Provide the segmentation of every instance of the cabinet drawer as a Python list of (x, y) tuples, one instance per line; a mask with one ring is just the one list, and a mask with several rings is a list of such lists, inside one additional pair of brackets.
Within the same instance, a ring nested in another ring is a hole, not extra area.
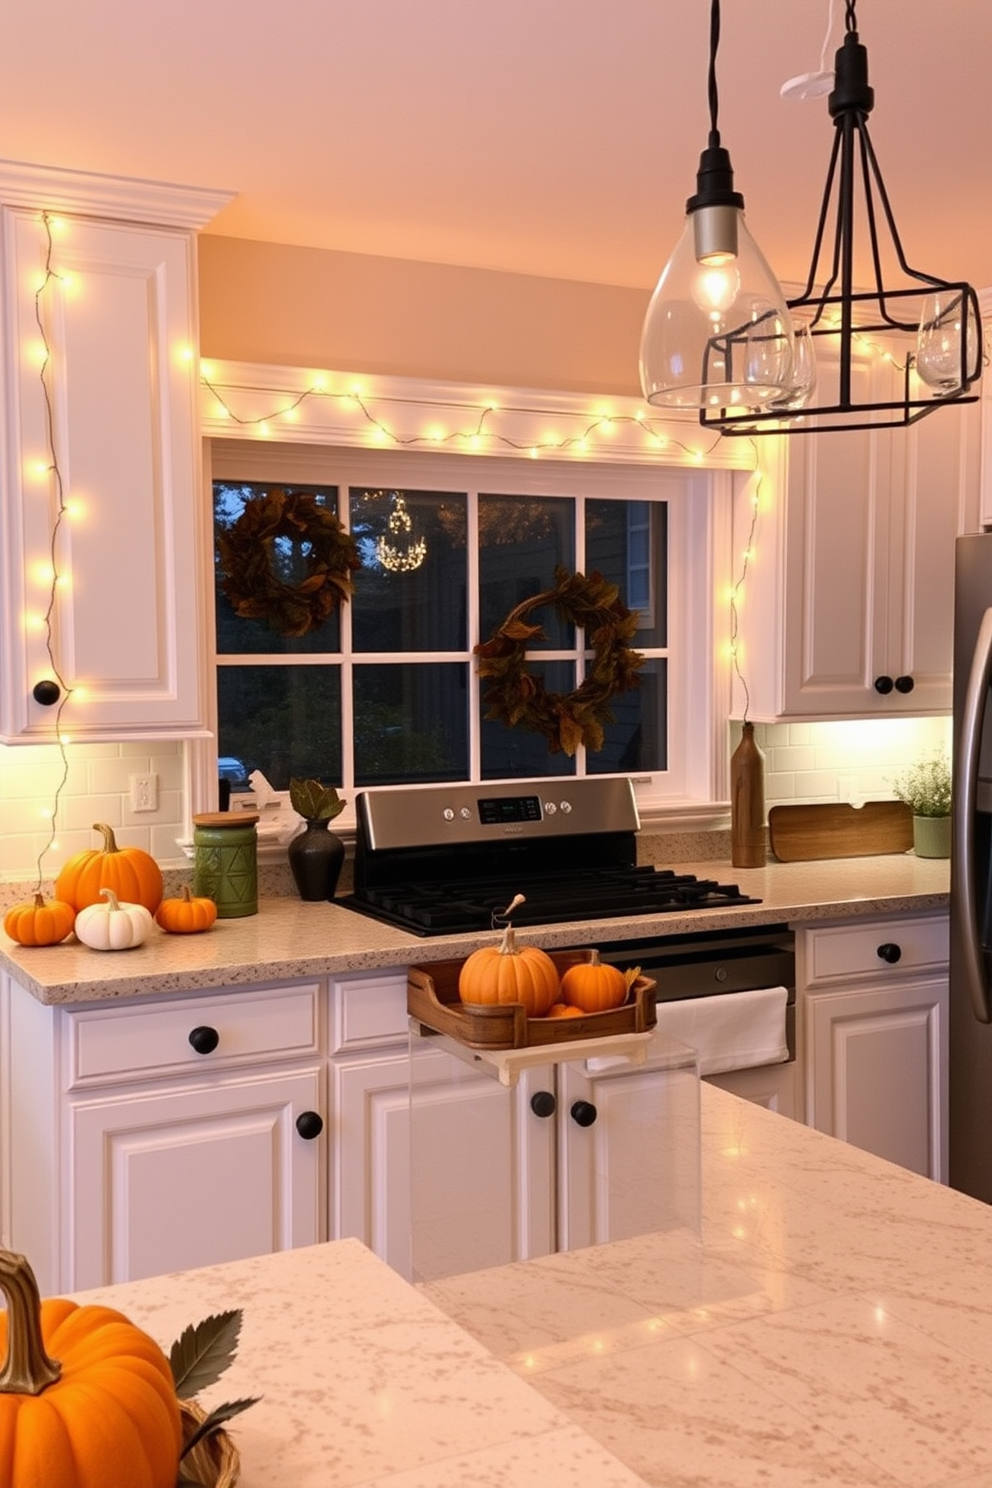
[[(856, 926), (848, 925), (811, 929), (804, 932), (803, 943), (807, 986), (815, 986), (845, 978), (862, 977), (868, 974), (904, 974), (946, 965), (949, 954), (949, 923), (946, 915), (923, 918), (896, 917), (865, 922)], [(891, 948), (887, 956), (878, 954), (880, 947)]]
[[(66, 1013), (66, 1089), (112, 1081), (148, 1078), (176, 1072), (198, 1072), (224, 1066), (300, 1058), (320, 1051), (319, 983), (309, 983), (290, 987), (264, 988), (150, 1004), (88, 1009)], [(203, 1031), (203, 1052), (198, 1052), (189, 1039), (194, 1029)]]
[(407, 974), (405, 969), (336, 979), (331, 983), (331, 1053), (376, 1049), (384, 1045), (406, 1044), (408, 1035), (407, 996)]

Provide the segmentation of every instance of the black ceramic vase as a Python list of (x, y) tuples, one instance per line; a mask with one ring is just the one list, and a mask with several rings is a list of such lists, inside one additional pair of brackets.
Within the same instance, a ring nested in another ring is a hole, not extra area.
[(305, 830), (291, 839), (288, 845), (288, 858), (295, 882), (301, 898), (308, 901), (328, 900), (334, 896), (346, 850), (340, 838), (330, 831), (328, 819), (307, 819)]

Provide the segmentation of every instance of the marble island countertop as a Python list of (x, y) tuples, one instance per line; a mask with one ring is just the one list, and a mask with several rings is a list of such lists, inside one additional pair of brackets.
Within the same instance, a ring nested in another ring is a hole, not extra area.
[(241, 1346), (229, 1373), (203, 1397), (205, 1405), (250, 1394), (263, 1398), (230, 1427), (242, 1454), (241, 1488), (462, 1488), (469, 1481), (481, 1488), (697, 1488), (992, 1488), (992, 1209), (706, 1085), (702, 1086), (702, 1233), (660, 1234), (411, 1287), (352, 1240), (83, 1294), (119, 1307), (167, 1346), (188, 1322), (235, 1305), (245, 1309)]
[[(208, 933), (170, 936), (157, 930), (143, 946), (116, 953), (94, 951), (71, 939), (55, 947), (19, 947), (0, 931), (0, 966), (43, 1004), (68, 1004), (184, 992), (460, 958), (496, 938), (495, 932), (424, 939), (380, 923), (335, 904), (306, 902), (290, 897), (261, 899), (258, 915), (219, 921)], [(759, 903), (743, 906), (567, 924), (526, 930), (527, 940), (550, 949), (592, 944), (606, 940), (785, 922), (796, 924), (820, 920), (918, 912), (938, 912), (948, 905), (949, 873), (948, 862), (908, 854), (784, 864), (773, 861), (761, 869), (739, 869), (717, 859), (678, 865), (681, 871), (736, 884)]]

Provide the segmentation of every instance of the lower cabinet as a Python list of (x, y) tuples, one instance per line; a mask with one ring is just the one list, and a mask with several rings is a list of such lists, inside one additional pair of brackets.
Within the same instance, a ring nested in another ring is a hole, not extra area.
[(799, 957), (805, 991), (807, 1086), (807, 1123), (900, 1165), (939, 1181), (947, 1181), (948, 961), (948, 920), (943, 916), (882, 919), (850, 925), (810, 928), (800, 936)]

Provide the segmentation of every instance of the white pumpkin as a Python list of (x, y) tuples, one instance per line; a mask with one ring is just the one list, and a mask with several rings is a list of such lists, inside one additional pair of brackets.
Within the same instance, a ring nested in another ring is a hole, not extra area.
[(154, 927), (153, 917), (144, 905), (118, 900), (116, 893), (110, 888), (104, 888), (100, 891), (107, 902), (88, 906), (78, 912), (73, 928), (78, 939), (88, 947), (99, 950), (119, 950), (138, 946), (146, 940)]

